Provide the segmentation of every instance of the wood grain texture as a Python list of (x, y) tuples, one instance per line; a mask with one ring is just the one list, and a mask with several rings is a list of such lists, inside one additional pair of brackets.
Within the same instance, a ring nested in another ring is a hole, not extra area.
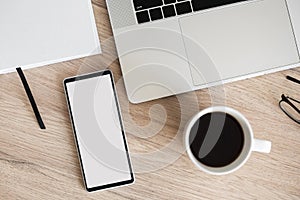
[[(286, 80), (285, 76), (290, 75), (300, 79), (300, 68), (294, 69), (236, 82), (219, 87), (201, 90), (145, 103), (134, 105), (129, 103), (126, 96), (115, 48), (108, 16), (104, 0), (94, 0), (93, 7), (104, 54), (28, 70), (24, 72), (34, 95), (47, 129), (40, 130), (17, 74), (11, 73), (0, 76), (0, 199), (214, 199), (300, 199), (300, 126), (283, 114), (277, 105), (282, 93), (300, 100), (300, 86)], [(90, 193), (86, 192), (84, 188), (62, 85), (63, 79), (70, 76), (100, 70), (108, 67), (113, 71), (115, 79), (130, 150), (133, 159), (136, 181), (133, 185), (100, 192)], [(183, 145), (183, 129), (188, 120), (200, 110), (209, 106), (219, 104), (229, 106), (242, 112), (249, 120), (257, 138), (270, 140), (273, 144), (272, 150), (270, 154), (253, 153), (247, 163), (239, 170), (233, 174), (222, 176), (216, 176), (208, 175), (198, 170), (188, 158)], [(173, 159), (172, 163), (163, 163), (164, 159), (151, 162), (144, 162), (139, 156), (160, 150), (167, 145), (165, 159)], [(220, 91), (224, 91), (224, 96), (220, 95)], [(169, 147), (170, 142), (175, 145)]]

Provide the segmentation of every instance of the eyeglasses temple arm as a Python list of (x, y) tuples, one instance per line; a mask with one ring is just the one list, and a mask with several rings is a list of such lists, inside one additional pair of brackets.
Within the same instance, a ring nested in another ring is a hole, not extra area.
[(300, 80), (298, 80), (290, 76), (286, 76), (287, 79), (296, 83), (300, 84)]

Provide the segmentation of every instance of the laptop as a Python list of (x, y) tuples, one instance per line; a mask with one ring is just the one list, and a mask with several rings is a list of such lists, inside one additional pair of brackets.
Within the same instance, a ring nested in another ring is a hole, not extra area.
[(282, 70), (300, 66), (299, 48), (300, 44), (300, 0), (294, 0), (106, 0), (126, 90), (129, 101), (133, 103), (139, 103), (226, 83)]

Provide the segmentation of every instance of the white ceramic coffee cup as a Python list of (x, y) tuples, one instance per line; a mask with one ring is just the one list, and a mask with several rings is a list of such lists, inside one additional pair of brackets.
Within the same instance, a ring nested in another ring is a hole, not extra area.
[[(203, 110), (198, 113), (190, 120), (185, 129), (185, 142), (186, 148), (188, 155), (194, 164), (201, 170), (210, 174), (217, 175), (222, 175), (230, 173), (235, 171), (245, 164), (249, 157), (252, 151), (260, 152), (265, 153), (269, 153), (271, 149), (271, 142), (264, 140), (254, 139), (252, 129), (250, 124), (246, 118), (239, 112), (231, 108), (223, 106), (219, 106), (215, 107), (210, 107)], [(191, 129), (200, 117), (204, 115), (210, 113), (214, 112), (223, 112), (228, 114), (235, 118), (240, 124), (243, 130), (244, 138), (244, 144), (241, 152), (237, 158), (233, 162), (226, 166), (222, 167), (211, 167), (204, 164), (197, 160), (191, 151), (189, 142), (190, 138)]]

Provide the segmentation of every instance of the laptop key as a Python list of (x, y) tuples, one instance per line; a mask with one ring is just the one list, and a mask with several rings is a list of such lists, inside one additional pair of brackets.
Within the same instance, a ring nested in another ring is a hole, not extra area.
[(176, 15), (175, 9), (174, 5), (167, 5), (169, 6), (165, 6), (161, 9), (163, 9), (163, 13), (165, 18), (171, 17)]
[(181, 3), (177, 3), (176, 6), (176, 10), (178, 15), (180, 15), (192, 12), (192, 10), (191, 5), (189, 1)]
[(177, 1), (175, 0), (164, 0), (164, 4), (168, 4), (175, 3)]
[(136, 15), (138, 23), (143, 23), (151, 21), (150, 20), (150, 18), (147, 10), (145, 11), (137, 12)]
[(152, 21), (160, 19), (164, 18), (163, 17), (162, 13), (161, 8), (154, 8), (156, 9), (152, 9), (148, 12), (150, 12), (150, 16)]
[(162, 0), (133, 0), (134, 6), (136, 11), (138, 11), (142, 10), (156, 7), (160, 6), (164, 5), (163, 4)]
[(225, 5), (239, 2), (246, 1), (248, 0), (191, 0), (192, 6), (194, 11), (197, 11), (211, 8)]

